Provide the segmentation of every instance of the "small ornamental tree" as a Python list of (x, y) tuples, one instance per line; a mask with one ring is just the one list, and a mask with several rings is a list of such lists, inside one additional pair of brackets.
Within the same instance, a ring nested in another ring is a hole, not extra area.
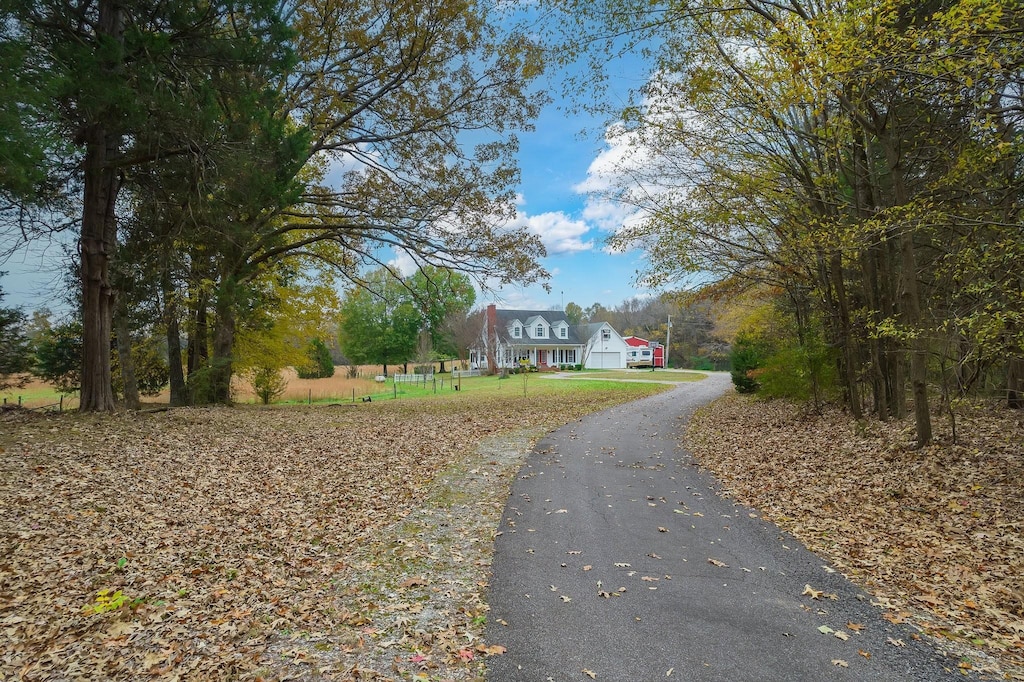
[(313, 338), (307, 347), (308, 362), (296, 368), (297, 373), (299, 378), (308, 379), (328, 378), (333, 376), (335, 369), (329, 348), (320, 338)]
[(256, 366), (247, 371), (248, 378), (256, 394), (264, 405), (268, 405), (282, 395), (287, 387), (287, 380), (282, 375), (279, 368), (268, 366)]
[(72, 393), (79, 390), (81, 383), (82, 351), (82, 327), (80, 322), (70, 322), (42, 331), (35, 345), (35, 363), (31, 370), (33, 374), (52, 384), (62, 393)]
[(739, 393), (755, 393), (760, 386), (753, 373), (764, 364), (766, 354), (763, 341), (753, 335), (741, 332), (733, 344), (730, 358), (732, 381)]

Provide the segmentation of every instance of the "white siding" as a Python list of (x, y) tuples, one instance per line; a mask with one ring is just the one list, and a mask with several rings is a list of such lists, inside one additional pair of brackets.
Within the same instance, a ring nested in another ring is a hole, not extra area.
[(587, 360), (586, 369), (621, 369), (625, 368), (624, 356), (622, 352), (591, 352)]

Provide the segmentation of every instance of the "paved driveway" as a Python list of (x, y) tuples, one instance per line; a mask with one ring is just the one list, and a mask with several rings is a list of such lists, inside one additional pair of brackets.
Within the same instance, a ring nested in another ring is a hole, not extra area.
[[(680, 385), (667, 393), (597, 413), (559, 429), (537, 445), (515, 482), (496, 542), (487, 641), (507, 646), (507, 653), (490, 659), (490, 682), (536, 682), (595, 679), (615, 682), (817, 680), (896, 681), (962, 679), (953, 660), (944, 657), (910, 630), (882, 619), (885, 611), (808, 550), (751, 510), (717, 496), (715, 481), (695, 467), (688, 453), (678, 447), (680, 434), (693, 410), (730, 389), (728, 375), (716, 374), (703, 381)], [(818, 598), (803, 593), (808, 584)]]

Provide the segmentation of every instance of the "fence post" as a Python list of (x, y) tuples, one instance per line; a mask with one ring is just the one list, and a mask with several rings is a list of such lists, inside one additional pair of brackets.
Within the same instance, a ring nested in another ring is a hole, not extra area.
[(355, 400), (355, 390), (353, 387), (352, 392), (352, 401), (354, 404)]
[(64, 396), (62, 393), (59, 398), (59, 412), (62, 412), (63, 408), (63, 400)]

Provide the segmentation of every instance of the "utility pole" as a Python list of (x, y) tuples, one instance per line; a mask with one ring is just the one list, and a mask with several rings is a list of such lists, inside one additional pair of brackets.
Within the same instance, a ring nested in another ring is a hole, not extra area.
[(671, 332), (672, 326), (671, 319), (671, 315), (668, 315), (667, 330), (666, 339), (665, 356), (664, 360), (666, 370), (669, 366), (669, 356), (670, 350)]

